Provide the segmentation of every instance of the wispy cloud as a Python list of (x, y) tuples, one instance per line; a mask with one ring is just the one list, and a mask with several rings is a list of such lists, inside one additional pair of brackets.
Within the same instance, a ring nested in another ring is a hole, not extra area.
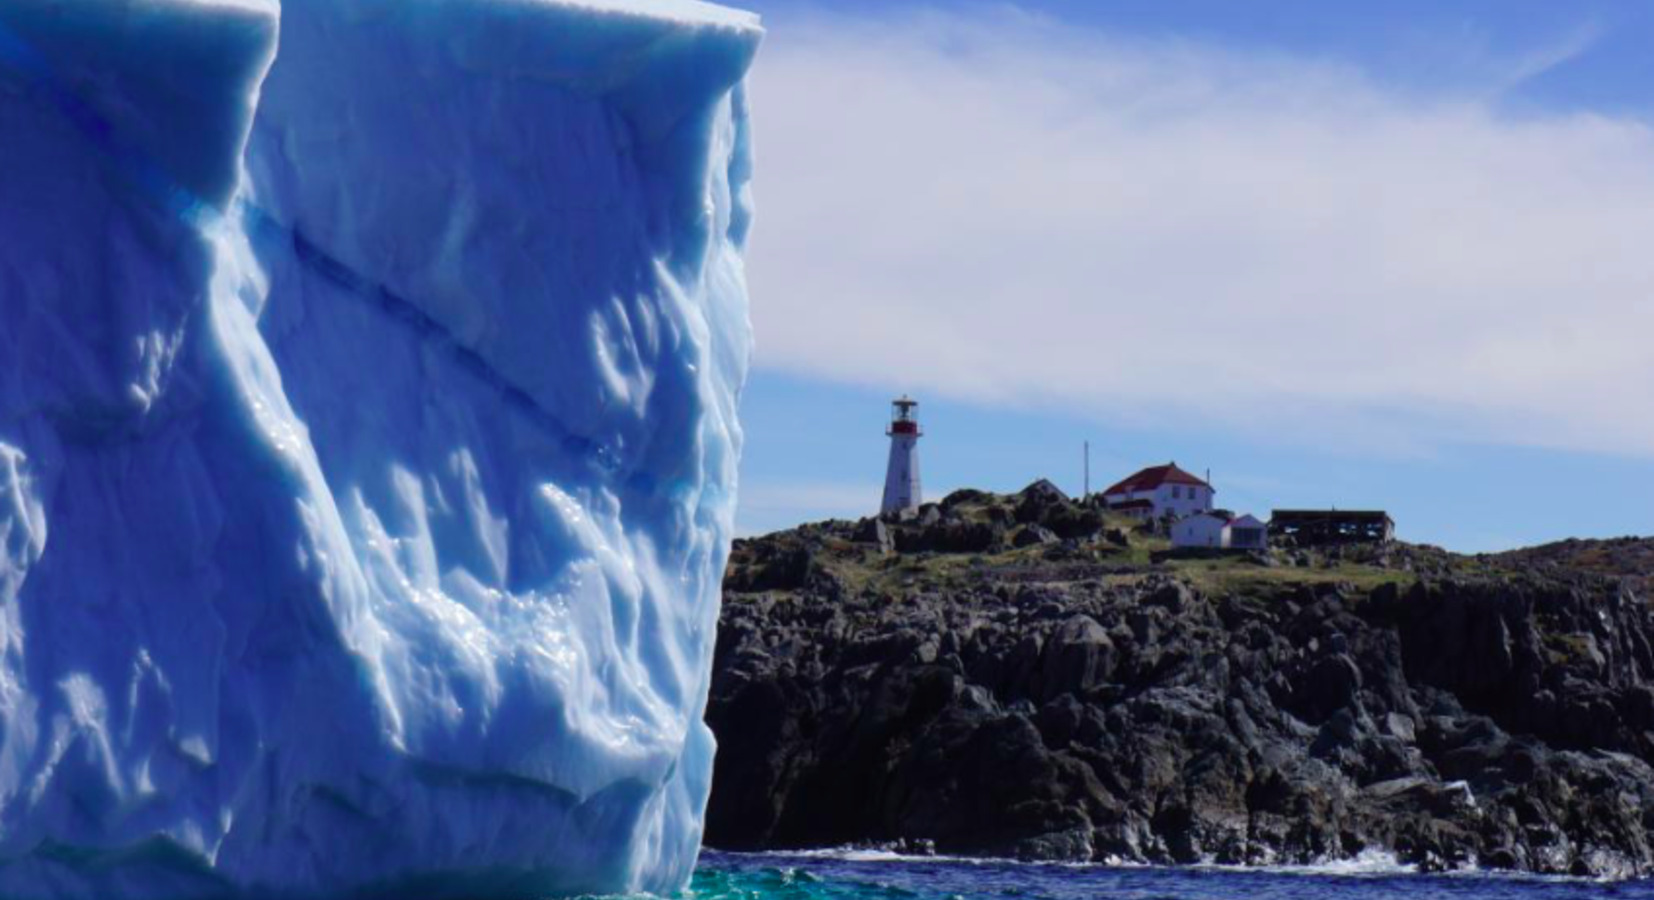
[(1502, 88), (1509, 90), (1555, 70), (1581, 57), (1596, 45), (1603, 36), (1604, 30), (1600, 22), (1590, 19), (1563, 33), (1550, 43), (1540, 46), (1522, 55), (1512, 63), (1494, 62), (1494, 68), (1503, 68), (1503, 77), (1498, 79)]
[[(1654, 252), (1654, 132), (1640, 121), (1588, 115), (1504, 116), (1481, 89), (1436, 96), (1388, 89), (1346, 66), (1169, 41), (1128, 40), (1068, 29), (1013, 13), (976, 11), (871, 23), (830, 15), (771, 35), (754, 77), (762, 214), (750, 264), (761, 365), (845, 381), (909, 385), (989, 403), (1059, 405), (1115, 421), (1156, 420), (1392, 452), (1425, 452), (1445, 441), (1483, 441), (1654, 455)], [(1527, 78), (1576, 54), (1594, 38), (1588, 29), (1510, 71)]]
[(1513, 91), (1529, 81), (1539, 78), (1586, 55), (1603, 37), (1603, 22), (1589, 18), (1543, 43), (1512, 58), (1492, 53), (1481, 45), (1477, 54), (1489, 81), (1500, 91)]

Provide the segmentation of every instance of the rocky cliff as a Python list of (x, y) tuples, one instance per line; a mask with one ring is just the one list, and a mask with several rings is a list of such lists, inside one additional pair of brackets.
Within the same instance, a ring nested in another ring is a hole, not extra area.
[(1626, 544), (1490, 557), (1464, 557), (1404, 544), (1325, 551), (1282, 549), (1246, 557), (1179, 558), (1157, 540), (1040, 484), (1012, 497), (961, 491), (908, 522), (823, 523), (738, 544), (729, 574), (708, 719), (720, 742), (706, 841), (717, 848), (746, 849), (881, 843), (942, 852), (1042, 859), (1305, 864), (1380, 849), (1427, 869), (1467, 866), (1617, 876), (1654, 873), (1654, 615), (1637, 593), (1645, 572), (1614, 572), (1604, 560), (1648, 558)]

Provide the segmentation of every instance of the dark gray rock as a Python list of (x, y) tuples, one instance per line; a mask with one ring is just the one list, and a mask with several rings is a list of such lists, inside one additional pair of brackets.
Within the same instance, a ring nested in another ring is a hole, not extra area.
[(1056, 534), (1043, 526), (1036, 524), (1030, 524), (1022, 527), (1017, 530), (1011, 540), (1012, 546), (1016, 548), (1023, 548), (1028, 546), (1054, 544), (1060, 540)]
[(861, 519), (851, 537), (856, 542), (874, 545), (882, 553), (890, 553), (895, 551), (895, 545), (890, 529), (882, 519), (876, 518)]
[[(1057, 860), (1120, 859), (1153, 862), (1305, 863), (1383, 848), (1429, 871), (1468, 864), (1550, 873), (1624, 877), (1654, 875), (1654, 613), (1616, 581), (1543, 562), (1493, 572), (1427, 548), (1391, 545), (1380, 559), (1296, 550), (1304, 570), (1280, 570), (1243, 591), (1214, 593), (1154, 565), (1122, 569), (1097, 511), (1037, 485), (1010, 498), (960, 491), (915, 521), (827, 524), (738, 544), (729, 576), (707, 717), (720, 742), (706, 832), (710, 846), (746, 849), (899, 842), (940, 852)], [(1390, 565), (1397, 579), (1365, 593), (1330, 581), (1330, 564)], [(1044, 550), (989, 558), (1019, 541)]]

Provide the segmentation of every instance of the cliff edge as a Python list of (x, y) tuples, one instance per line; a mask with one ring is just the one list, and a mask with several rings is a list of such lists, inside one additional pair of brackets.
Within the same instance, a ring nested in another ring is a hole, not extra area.
[(708, 718), (719, 742), (706, 840), (712, 847), (756, 849), (875, 843), (915, 850), (1031, 859), (1254, 864), (1313, 863), (1381, 850), (1428, 870), (1465, 866), (1616, 877), (1654, 873), (1654, 614), (1640, 595), (1643, 571), (1614, 571), (1613, 561), (1646, 559), (1638, 542), (1576, 543), (1549, 550), (1473, 558), (1403, 543), (1179, 558), (1159, 540), (1040, 484), (1011, 497), (960, 491), (908, 522), (827, 522), (738, 543), (728, 575)]

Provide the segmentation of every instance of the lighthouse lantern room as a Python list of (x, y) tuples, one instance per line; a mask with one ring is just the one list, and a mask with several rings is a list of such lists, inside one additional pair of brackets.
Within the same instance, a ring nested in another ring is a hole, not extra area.
[(886, 433), (891, 441), (881, 513), (885, 515), (899, 515), (906, 511), (915, 510), (922, 502), (917, 442), (922, 433), (915, 412), (918, 402), (904, 395), (892, 403), (892, 418)]

